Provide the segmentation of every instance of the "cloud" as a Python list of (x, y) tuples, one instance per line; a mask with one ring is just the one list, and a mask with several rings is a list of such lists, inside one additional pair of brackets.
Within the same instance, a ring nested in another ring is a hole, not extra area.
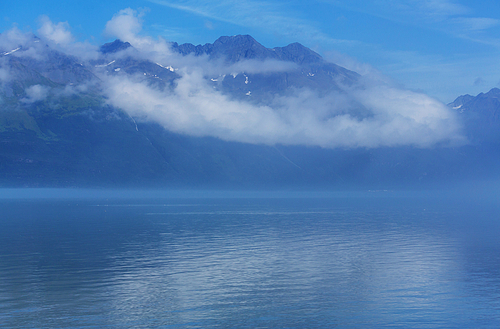
[(0, 34), (0, 55), (7, 60), (11, 57), (28, 57), (37, 60), (45, 60), (48, 48), (41, 44), (39, 39), (31, 32), (22, 32), (16, 27), (15, 27)]
[(33, 39), (33, 34), (29, 33), (25, 33), (21, 31), (16, 27), (13, 28), (4, 32), (0, 33), (0, 52), (9, 52), (27, 43)]
[(89, 89), (89, 84), (91, 87), (94, 83), (90, 82), (87, 84), (82, 84), (72, 85), (70, 84), (63, 87), (65, 88), (55, 88), (51, 90), (52, 94), (57, 97), (67, 97), (80, 94), (86, 93)]
[(129, 8), (118, 11), (111, 20), (107, 22), (105, 29), (105, 35), (116, 37), (123, 41), (127, 41), (134, 47), (139, 50), (145, 55), (151, 58), (154, 57), (158, 60), (171, 52), (167, 41), (160, 37), (156, 40), (148, 36), (140, 37), (139, 34), (142, 29), (142, 22), (141, 18), (144, 14), (144, 10), (139, 12), (130, 8)]
[(463, 17), (459, 18), (453, 19), (453, 21), (461, 26), (468, 31), (479, 31), (484, 30), (495, 27), (500, 25), (500, 20), (496, 19), (480, 17)]
[(474, 16), (473, 9), (456, 1), (450, 0), (421, 0), (379, 1), (367, 2), (363, 0), (324, 0), (334, 5), (354, 11), (406, 25), (411, 25), (420, 28), (430, 29), (448, 34), (456, 38), (464, 39), (469, 41), (491, 45), (496, 47), (500, 47), (500, 40), (497, 38), (488, 38), (486, 35), (477, 33), (499, 25), (500, 21), (495, 18)]
[(296, 68), (295, 64), (276, 61), (245, 61), (236, 63), (229, 66), (222, 64), (222, 62), (214, 62), (208, 63), (206, 56), (181, 56), (171, 51), (169, 42), (162, 38), (154, 39), (148, 36), (141, 36), (142, 26), (142, 12), (128, 8), (118, 12), (106, 25), (105, 34), (115, 37), (128, 42), (140, 52), (127, 52), (126, 56), (133, 56), (139, 58), (144, 58), (156, 62), (162, 63), (166, 66), (171, 65), (177, 67), (183, 67), (188, 70), (193, 67), (200, 70), (203, 70), (204, 74), (229, 74), (245, 72), (252, 73), (277, 72)]
[(0, 83), (4, 83), (9, 81), (10, 79), (9, 71), (8, 68), (0, 67)]
[(26, 97), (21, 100), (22, 102), (27, 103), (33, 103), (35, 102), (44, 100), (48, 95), (50, 90), (50, 87), (44, 86), (38, 84), (29, 87), (25, 89)]
[(140, 20), (140, 15), (134, 10), (130, 8), (125, 9), (121, 10), (116, 14), (115, 14), (111, 20), (107, 22), (105, 29), (105, 34), (116, 37), (120, 39), (125, 41), (132, 42), (137, 39), (136, 35), (142, 30), (142, 24)]
[(39, 20), (40, 26), (36, 36), (31, 32), (22, 32), (16, 26), (0, 34), (0, 53), (7, 52), (9, 56), (31, 58), (39, 61), (43, 61), (47, 60), (47, 55), (50, 51), (57, 50), (69, 55), (74, 56), (82, 60), (88, 60), (95, 59), (99, 56), (98, 47), (86, 42), (77, 42), (71, 33), (69, 24), (66, 22), (53, 23), (47, 16), (41, 16)]
[(46, 16), (40, 16), (41, 27), (37, 31), (40, 36), (55, 43), (59, 45), (67, 45), (74, 41), (74, 39), (69, 29), (69, 24), (66, 22), (60, 22), (56, 24), (52, 23), (52, 21)]
[[(47, 60), (47, 53), (53, 49), (61, 51), (68, 55), (74, 56), (84, 60), (96, 59), (98, 56), (98, 47), (94, 46), (87, 42), (77, 42), (71, 33), (69, 24), (66, 22), (53, 23), (47, 16), (41, 16), (39, 20), (41, 26), (37, 31), (37, 36), (30, 32), (22, 32), (16, 27), (0, 34), (0, 51), (8, 51), (17, 50), (8, 54), (17, 57), (28, 57), (40, 61)], [(50, 44), (50, 48), (45, 46)]]
[(454, 115), (444, 104), (423, 94), (398, 88), (383, 80), (380, 74), (370, 74), (357, 86), (343, 86), (343, 91), (322, 95), (305, 88), (295, 90), (292, 96), (276, 96), (264, 105), (257, 105), (244, 101), (236, 100), (216, 90), (207, 80), (207, 75), (219, 75), (244, 73), (251, 74), (295, 69), (295, 64), (272, 61), (243, 61), (228, 67), (221, 61), (210, 60), (207, 56), (183, 56), (170, 52), (150, 51), (168, 46), (164, 40), (139, 36), (141, 25), (139, 14), (130, 9), (118, 12), (107, 25), (108, 33), (118, 29), (140, 49), (144, 49), (151, 60), (161, 60), (165, 66), (174, 64), (180, 77), (172, 89), (160, 89), (153, 86), (142, 75), (132, 76), (124, 74), (101, 76), (109, 104), (122, 109), (138, 120), (158, 122), (170, 131), (195, 136), (213, 136), (224, 140), (250, 143), (300, 145), (312, 145), (330, 148), (339, 147), (370, 147), (413, 145), (419, 147), (429, 147), (439, 143), (450, 144), (463, 142), (460, 132), (460, 126)]
[(476, 86), (480, 86), (484, 85), (485, 81), (480, 77), (479, 77), (475, 79), (473, 85)]
[(136, 119), (157, 122), (170, 131), (195, 136), (213, 136), (224, 140), (250, 143), (275, 144), (313, 145), (330, 148), (339, 147), (369, 147), (414, 145), (420, 147), (428, 147), (438, 143), (460, 142), (459, 125), (452, 113), (445, 105), (425, 95), (388, 86), (365, 86), (361, 89), (348, 90), (344, 93), (334, 93), (320, 97), (315, 92), (305, 89), (297, 90), (293, 96), (275, 98), (271, 104), (258, 106), (242, 101), (235, 100), (214, 90), (198, 71), (183, 74), (173, 91), (162, 91), (151, 86), (139, 77), (117, 76), (107, 77), (105, 85), (109, 104), (123, 109)]
[(206, 28), (210, 30), (214, 30), (214, 24), (210, 21), (204, 21), (206, 22), (204, 24)]
[(329, 61), (343, 67), (356, 72), (363, 76), (368, 75), (372, 75), (377, 74), (381, 79), (382, 77), (381, 73), (372, 66), (366, 63), (362, 63), (355, 59), (345, 54), (341, 53), (337, 51), (329, 51), (325, 53), (324, 58)]
[(455, 17), (461, 15), (467, 15), (471, 10), (467, 7), (450, 0), (409, 0), (387, 1), (387, 0), (367, 2), (363, 0), (325, 0), (326, 2), (355, 11), (375, 16), (394, 21), (405, 22), (406, 18), (412, 20), (405, 23), (410, 23), (415, 20), (441, 21), (450, 17)]
[[(415, 6), (421, 14), (433, 17), (444, 17), (467, 14), (470, 11), (467, 7), (450, 0), (408, 0), (406, 5), (413, 7), (413, 11), (415, 12)], [(403, 3), (406, 1), (402, 1)]]
[(10, 68), (8, 64), (8, 59), (6, 58), (1, 58), (0, 56), (0, 86), (2, 86), (6, 83), (10, 81), (11, 77), (10, 70)]
[(271, 59), (265, 60), (242, 60), (230, 65), (226, 64), (223, 59), (211, 60), (206, 56), (186, 56), (186, 57), (175, 55), (163, 59), (171, 62), (174, 66), (183, 68), (187, 72), (197, 71), (204, 76), (209, 76), (213, 77), (229, 75), (235, 76), (241, 73), (252, 74), (260, 74), (292, 71), (299, 69), (298, 65), (292, 62), (285, 62)]
[(224, 22), (240, 26), (254, 28), (262, 30), (267, 33), (288, 37), (296, 41), (312, 41), (331, 44), (346, 43), (356, 43), (356, 41), (348, 40), (336, 39), (329, 36), (316, 27), (315, 23), (298, 17), (298, 14), (291, 11), (288, 4), (269, 1), (256, 1), (252, 0), (246, 1), (220, 1), (216, 3), (212, 1), (200, 0), (179, 0), (175, 1), (157, 0), (148, 0), (149, 2), (186, 12), (215, 21)]

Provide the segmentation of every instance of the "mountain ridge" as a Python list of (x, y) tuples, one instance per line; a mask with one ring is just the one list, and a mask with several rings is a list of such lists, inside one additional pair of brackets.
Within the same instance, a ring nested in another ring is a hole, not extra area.
[(266, 48), (249, 35), (236, 35), (234, 36), (223, 36), (214, 41), (212, 44), (208, 43), (203, 45), (195, 45), (188, 43), (179, 45), (175, 42), (171, 43), (172, 48), (183, 55), (193, 54), (197, 56), (204, 55), (208, 55), (214, 58), (219, 58), (225, 56), (228, 62), (233, 63), (245, 59), (255, 59), (259, 60), (270, 59), (295, 62), (301, 64), (308, 64), (322, 62), (324, 61), (320, 55), (299, 43), (293, 43), (283, 47)]
[[(257, 188), (401, 188), (407, 186), (431, 186), (437, 182), (447, 182), (495, 173), (500, 154), (495, 148), (499, 140), (481, 135), (470, 135), (479, 143), (452, 148), (422, 149), (414, 146), (367, 148), (341, 148), (326, 149), (315, 146), (270, 145), (241, 143), (208, 136), (195, 137), (169, 131), (157, 123), (139, 120), (121, 109), (110, 105), (99, 89), (99, 74), (120, 78), (125, 74), (136, 76), (159, 90), (177, 87), (180, 76), (174, 68), (139, 58), (118, 56), (120, 52), (133, 47), (129, 42), (117, 40), (100, 47), (102, 58), (94, 62), (82, 63), (76, 58), (51, 50), (47, 54), (47, 62), (11, 54), (2, 56), (13, 78), (1, 85), (2, 109), (0, 113), (0, 186), (86, 186), (121, 186)], [(321, 96), (333, 90), (342, 93), (338, 83), (355, 84), (360, 75), (324, 60), (320, 55), (297, 43), (268, 49), (249, 36), (220, 37), (212, 44), (195, 46), (190, 44), (177, 45), (180, 54), (206, 55), (219, 60), (229, 53), (229, 63), (238, 63), (244, 60), (262, 60), (291, 61), (297, 64), (296, 68), (275, 72), (256, 73), (240, 72), (232, 76), (204, 76), (203, 81), (211, 88), (234, 100), (271, 106), (276, 98), (294, 95), (301, 87), (317, 92)], [(462, 113), (475, 113), (471, 120), (464, 120), (470, 132), (484, 131), (483, 125), (490, 121), (489, 113), (498, 114), (496, 90), (479, 96), (464, 96), (449, 105), (453, 108), (461, 105), (468, 109), (475, 103), (479, 109)], [(491, 111), (479, 110), (482, 104), (491, 104)], [(83, 80), (86, 84), (82, 90), (75, 90)], [(38, 41), (33, 47), (42, 47)]]

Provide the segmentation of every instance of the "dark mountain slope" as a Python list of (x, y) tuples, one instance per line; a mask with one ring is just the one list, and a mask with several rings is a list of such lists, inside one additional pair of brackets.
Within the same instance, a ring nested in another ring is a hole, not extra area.
[(481, 93), (474, 97), (469, 95), (460, 96), (453, 102), (448, 105), (456, 110), (459, 114), (465, 125), (469, 139), (475, 144), (500, 144), (500, 89), (494, 88), (486, 93)]

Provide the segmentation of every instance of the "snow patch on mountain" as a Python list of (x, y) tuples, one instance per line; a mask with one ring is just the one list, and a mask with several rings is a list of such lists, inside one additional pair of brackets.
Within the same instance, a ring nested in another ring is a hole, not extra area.
[(167, 69), (171, 71), (172, 72), (173, 72), (178, 69), (175, 69), (171, 66), (164, 66), (158, 63), (155, 64), (165, 69)]
[(2, 55), (6, 56), (11, 54), (21, 49), (21, 47), (19, 47), (15, 49), (8, 52), (6, 52)]
[(106, 64), (96, 65), (94, 66), (98, 68), (102, 67), (106, 67), (116, 62), (115, 60), (112, 61)]

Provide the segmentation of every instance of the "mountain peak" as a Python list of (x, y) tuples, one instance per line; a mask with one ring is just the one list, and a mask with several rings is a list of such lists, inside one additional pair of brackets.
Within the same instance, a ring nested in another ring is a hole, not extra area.
[(245, 59), (254, 59), (258, 60), (273, 59), (294, 62), (298, 64), (314, 64), (323, 62), (323, 58), (315, 52), (299, 43), (293, 43), (283, 47), (277, 47), (270, 49), (265, 47), (249, 35), (236, 35), (232, 36), (223, 36), (218, 38), (213, 44), (208, 44), (195, 46), (191, 44), (185, 44), (179, 45), (176, 43), (172, 43), (172, 48), (182, 54), (186, 55), (191, 53), (197, 56), (205, 54), (213, 58), (225, 58), (227, 62), (233, 63)]
[(242, 59), (255, 59), (262, 60), (274, 56), (271, 51), (262, 45), (249, 35), (237, 35), (235, 36), (224, 36), (217, 39), (213, 44), (210, 55), (215, 58), (220, 57), (225, 57), (228, 62), (236, 62)]
[(113, 53), (124, 50), (130, 47), (132, 47), (130, 43), (128, 42), (124, 42), (119, 39), (116, 39), (116, 40), (110, 43), (103, 44), (100, 48), (100, 52), (104, 54)]
[(232, 36), (222, 36), (217, 39), (214, 43), (214, 45), (219, 44), (249, 44), (247, 45), (255, 44), (259, 46), (263, 46), (255, 40), (252, 36), (248, 35), (236, 35)]
[(300, 64), (307, 63), (309, 64), (322, 62), (323, 58), (317, 53), (297, 42), (288, 45), (284, 47), (279, 47), (273, 48), (275, 52), (279, 55), (280, 59), (286, 61), (291, 61)]
[(500, 89), (498, 88), (493, 88), (484, 95), (490, 97), (499, 98), (500, 96)]

